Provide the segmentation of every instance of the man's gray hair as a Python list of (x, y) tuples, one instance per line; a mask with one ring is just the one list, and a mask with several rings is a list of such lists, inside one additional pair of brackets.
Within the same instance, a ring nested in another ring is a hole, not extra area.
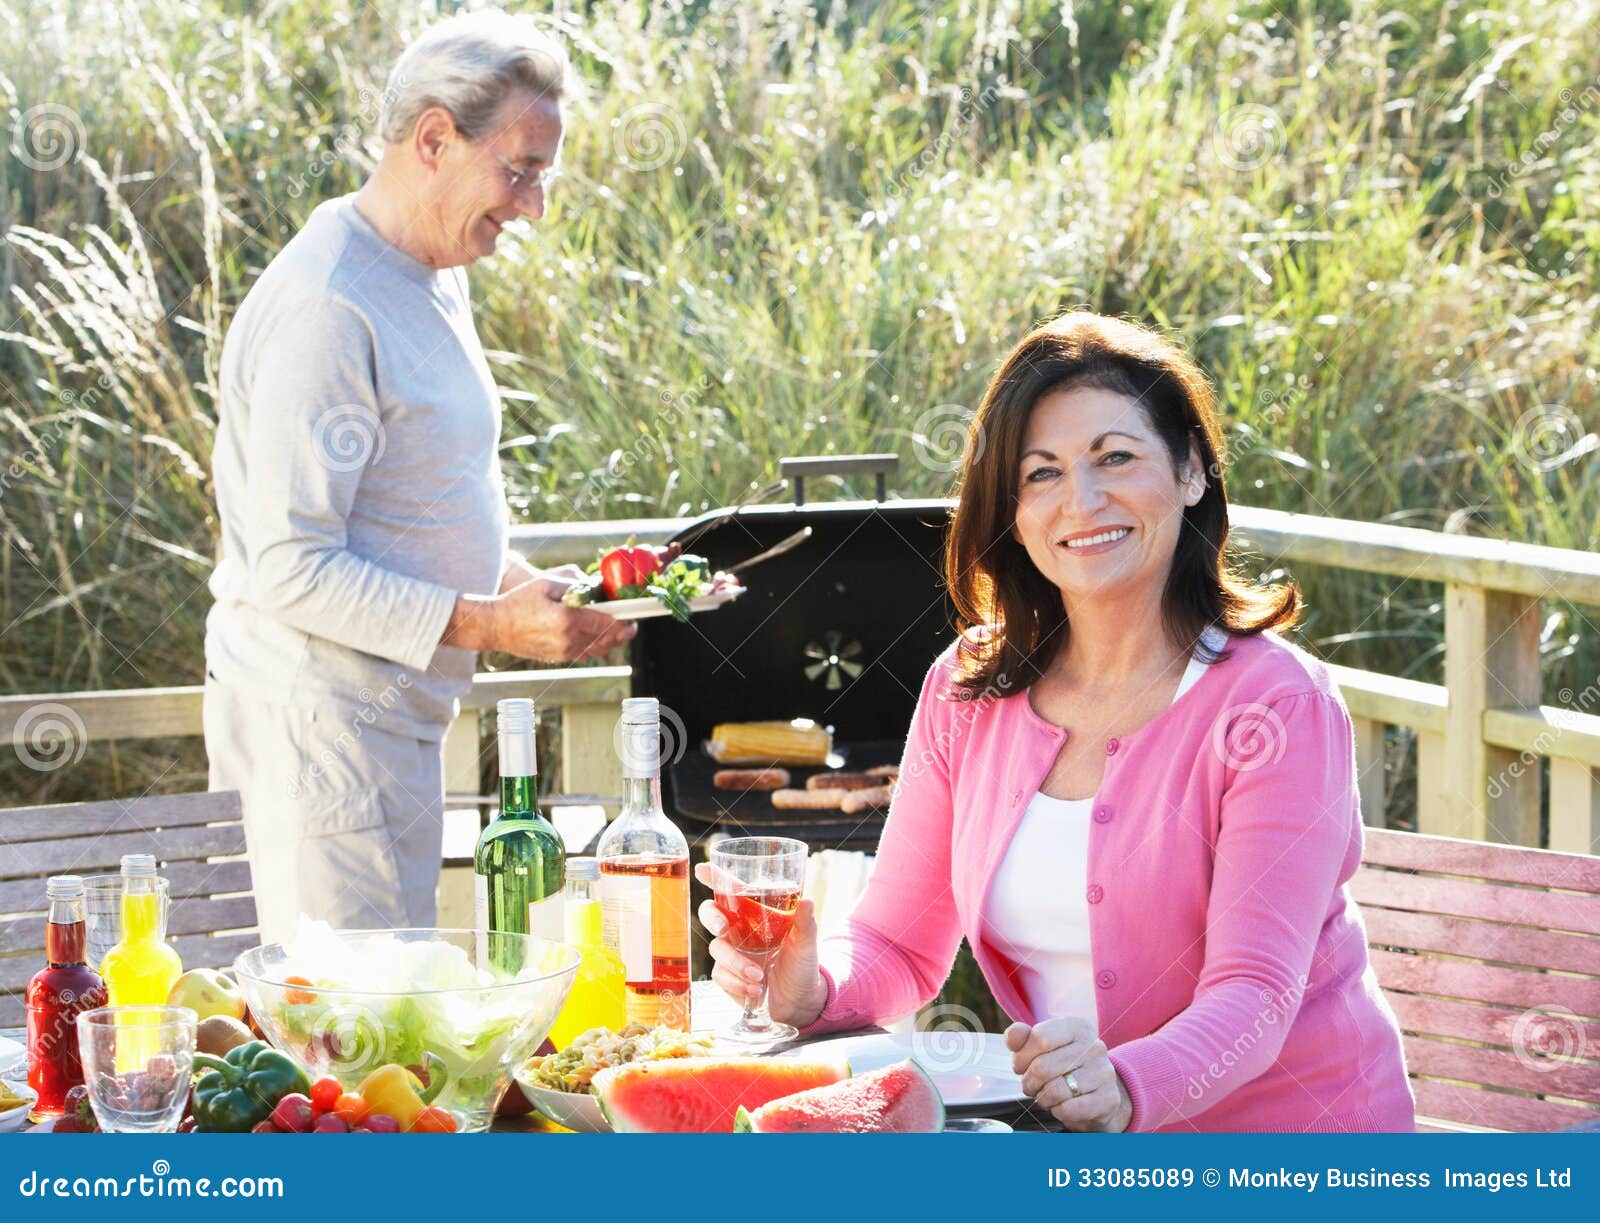
[(574, 92), (577, 84), (563, 43), (527, 16), (513, 16), (497, 9), (460, 14), (432, 26), (407, 48), (393, 67), (384, 93), (380, 115), (380, 135), (387, 144), (406, 140), (421, 115), (432, 106), (444, 107), (467, 140), (485, 135), (508, 95), (517, 88), (559, 101)]

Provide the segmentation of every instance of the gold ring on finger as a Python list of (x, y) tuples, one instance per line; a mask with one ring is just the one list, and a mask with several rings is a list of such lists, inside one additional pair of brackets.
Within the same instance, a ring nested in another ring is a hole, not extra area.
[(1082, 1095), (1083, 1091), (1077, 1081), (1074, 1072), (1069, 1072), (1064, 1076), (1070, 1094), (1072, 1098), (1076, 1098)]

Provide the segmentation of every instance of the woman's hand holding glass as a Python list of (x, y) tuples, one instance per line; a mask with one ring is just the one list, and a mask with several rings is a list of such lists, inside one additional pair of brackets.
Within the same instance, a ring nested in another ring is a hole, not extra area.
[(1051, 1018), (1035, 1025), (1013, 1023), (1003, 1037), (1013, 1056), (1013, 1068), (1022, 1078), (1022, 1089), (1068, 1130), (1083, 1132), (1125, 1132), (1132, 1118), (1132, 1101), (1108, 1055), (1108, 1050), (1087, 1021), (1072, 1017)]
[[(700, 921), (713, 938), (708, 948), (715, 964), (711, 980), (740, 1005), (759, 999), (766, 990), (768, 1011), (774, 1020), (802, 1028), (818, 1018), (827, 999), (827, 987), (820, 970), (817, 927), (812, 901), (803, 897), (795, 910), (793, 926), (764, 975), (761, 961), (734, 948), (724, 937), (729, 922), (710, 899), (702, 902), (697, 910)], [(696, 878), (707, 887), (715, 887), (714, 876), (710, 862), (696, 865)]]

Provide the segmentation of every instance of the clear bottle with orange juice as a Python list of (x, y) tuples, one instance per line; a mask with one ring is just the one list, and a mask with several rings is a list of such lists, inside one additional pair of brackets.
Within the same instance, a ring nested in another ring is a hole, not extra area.
[(172, 987), (183, 971), (179, 955), (164, 940), (165, 917), (154, 855), (131, 854), (122, 856), (121, 939), (104, 957), (100, 970), (112, 1006), (166, 1004)]
[(598, 1026), (617, 1031), (626, 1024), (626, 989), (624, 964), (620, 954), (604, 942), (603, 917), (597, 890), (600, 866), (594, 857), (567, 858), (564, 905), (565, 941), (579, 950), (582, 957), (571, 990), (549, 1038), (558, 1050), (566, 1048), (581, 1034)]
[(606, 941), (622, 958), (625, 971), (628, 1022), (691, 1031), (689, 893), (690, 855), (687, 840), (664, 813), (660, 787), (660, 716), (656, 698), (626, 698), (622, 703), (619, 749), (624, 771), (621, 811), (602, 834), (596, 850), (601, 875), (599, 887)]

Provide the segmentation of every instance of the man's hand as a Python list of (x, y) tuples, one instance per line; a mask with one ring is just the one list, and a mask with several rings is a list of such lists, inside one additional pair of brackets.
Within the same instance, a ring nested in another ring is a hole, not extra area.
[(1022, 1090), (1047, 1110), (1069, 1131), (1125, 1132), (1132, 1119), (1132, 1102), (1125, 1086), (1109, 1058), (1106, 1045), (1097, 1038), (1091, 1025), (1076, 1017), (1057, 1017), (1033, 1025), (1014, 1023), (1005, 1031), (1004, 1042), (1013, 1054), (1013, 1068), (1022, 1078)]
[(508, 652), (521, 657), (552, 661), (573, 661), (600, 657), (634, 637), (637, 627), (592, 609), (567, 607), (560, 601), (573, 582), (549, 574), (516, 584), (494, 596), (459, 595), (442, 643), (480, 651), (492, 650)]

